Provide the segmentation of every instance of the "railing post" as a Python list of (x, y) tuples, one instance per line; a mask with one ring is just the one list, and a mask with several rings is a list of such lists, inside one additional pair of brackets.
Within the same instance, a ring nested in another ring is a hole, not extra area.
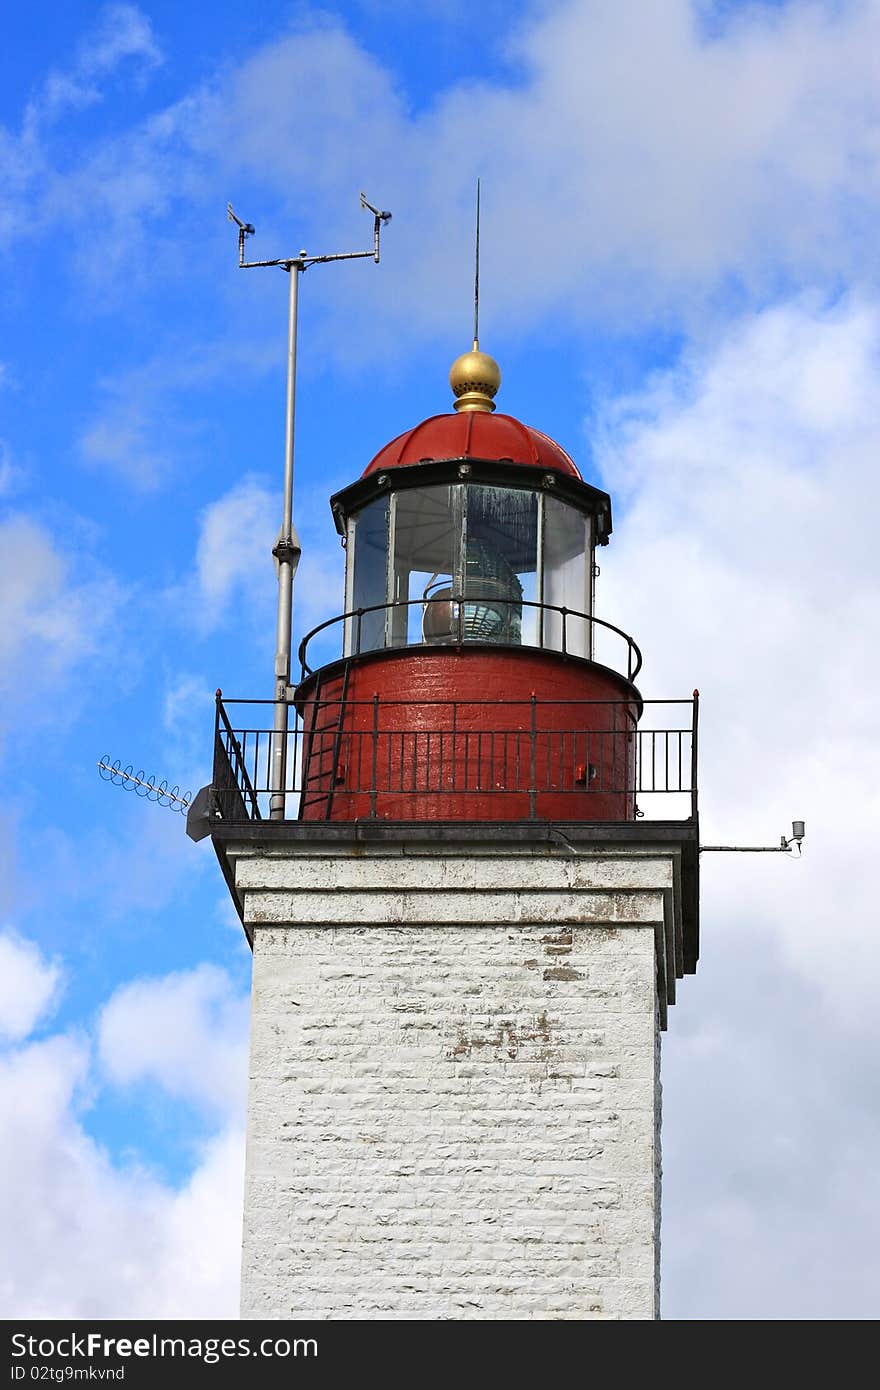
[(560, 610), (562, 621), (562, 643), (561, 650), (563, 656), (567, 655), (567, 618), (568, 610), (564, 605)]
[(696, 821), (698, 817), (698, 738), (699, 712), (699, 692), (696, 688), (693, 693), (691, 776), (691, 818)]
[(379, 695), (377, 691), (373, 697), (372, 746), (372, 762), (370, 796), (370, 817), (375, 819), (377, 812), (377, 765), (379, 718)]
[(357, 656), (361, 654), (362, 640), (362, 624), (363, 608), (359, 608), (357, 611), (357, 631), (356, 652)]
[(214, 750), (212, 770), (212, 784), (216, 790), (218, 786), (220, 776), (219, 761), (221, 744), (220, 739), (222, 700), (222, 690), (218, 687), (215, 694), (215, 729)]
[(537, 723), (537, 697), (533, 690), (530, 699), (530, 776), (529, 799), (529, 816), (533, 821), (536, 817), (536, 745)]

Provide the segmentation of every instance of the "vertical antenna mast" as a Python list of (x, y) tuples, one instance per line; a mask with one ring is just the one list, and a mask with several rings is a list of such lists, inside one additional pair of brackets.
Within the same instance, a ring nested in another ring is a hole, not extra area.
[(255, 231), (254, 226), (241, 220), (227, 203), (228, 218), (238, 226), (239, 267), (243, 268), (278, 267), (290, 274), (289, 289), (284, 491), (281, 529), (272, 552), (278, 567), (278, 606), (274, 671), (275, 681), (275, 714), (271, 753), (270, 818), (284, 820), (286, 795), (288, 724), (292, 635), (292, 597), (293, 581), (301, 551), (293, 520), (293, 477), (295, 398), (299, 277), (312, 265), (369, 257), (379, 264), (381, 224), (391, 221), (391, 213), (374, 207), (361, 192), (360, 206), (374, 215), (373, 247), (367, 251), (311, 256), (303, 249), (295, 256), (251, 262), (245, 261), (245, 241)]
[(480, 259), (480, 177), (477, 181), (476, 202), (475, 266), (474, 297), (474, 339), (473, 346), (475, 351), (479, 349), (479, 281)]

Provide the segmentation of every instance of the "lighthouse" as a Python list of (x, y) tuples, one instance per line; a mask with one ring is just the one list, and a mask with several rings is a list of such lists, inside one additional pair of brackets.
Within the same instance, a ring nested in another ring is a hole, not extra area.
[(213, 782), (200, 809), (254, 953), (241, 1309), (245, 1318), (397, 1319), (651, 1319), (659, 1316), (661, 1039), (678, 980), (696, 969), (698, 948), (697, 695), (648, 700), (641, 691), (639, 646), (596, 605), (597, 552), (612, 536), (612, 501), (547, 433), (495, 409), (501, 370), (476, 344), (451, 369), (452, 406), (395, 436), (329, 504), (345, 549), (345, 609), (302, 639), (296, 678), (283, 693), (292, 718), (279, 724), (270, 701), (217, 701)]

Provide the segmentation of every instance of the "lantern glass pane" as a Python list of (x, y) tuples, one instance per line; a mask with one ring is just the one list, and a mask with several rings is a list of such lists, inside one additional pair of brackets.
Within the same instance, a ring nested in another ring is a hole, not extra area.
[[(353, 551), (347, 558), (353, 569), (347, 604), (349, 610), (365, 609), (385, 604), (387, 600), (387, 569), (389, 504), (387, 496), (378, 498), (359, 511), (354, 518)], [(360, 619), (352, 618), (346, 622), (346, 652), (375, 650), (385, 646), (386, 612), (380, 607), (378, 611), (363, 614)]]
[(464, 640), (520, 645), (537, 645), (537, 611), (527, 605), (536, 598), (538, 523), (538, 501), (536, 493), (523, 489), (473, 484), (467, 488), (463, 589), (464, 603), (462, 623)]
[(589, 569), (591, 564), (589, 520), (584, 514), (556, 498), (546, 497), (544, 526), (543, 603), (570, 610), (576, 616), (566, 615), (563, 643), (563, 615), (546, 609), (543, 614), (543, 646), (553, 650), (565, 650), (570, 654), (589, 658), (591, 654), (590, 623), (578, 615), (589, 614), (591, 589)]
[(401, 490), (393, 496), (391, 597), (396, 604), (410, 600), (409, 606), (392, 609), (388, 645), (418, 644), (423, 641), (451, 640), (452, 596), (459, 589), (462, 520), (461, 485), (454, 484)]

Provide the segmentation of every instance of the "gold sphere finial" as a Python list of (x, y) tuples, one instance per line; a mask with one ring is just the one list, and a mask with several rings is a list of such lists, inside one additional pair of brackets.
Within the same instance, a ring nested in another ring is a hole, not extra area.
[(455, 398), (454, 407), (456, 411), (474, 411), (491, 412), (495, 410), (494, 398), (501, 384), (501, 370), (495, 359), (480, 350), (475, 338), (473, 349), (457, 357), (450, 370), (449, 379)]

